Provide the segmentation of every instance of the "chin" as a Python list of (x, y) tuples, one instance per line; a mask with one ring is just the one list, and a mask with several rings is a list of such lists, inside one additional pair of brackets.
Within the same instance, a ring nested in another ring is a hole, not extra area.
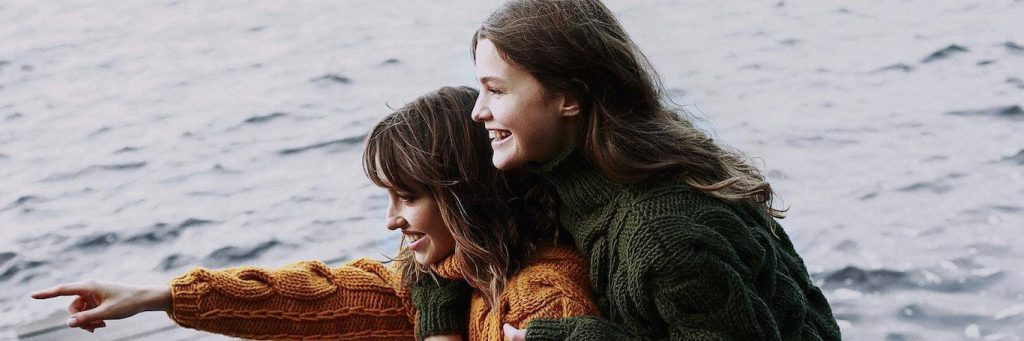
[(428, 255), (420, 253), (414, 253), (414, 260), (421, 265), (426, 266), (428, 266), (433, 264), (429, 262)]
[(502, 156), (496, 155), (492, 158), (492, 162), (495, 168), (505, 171), (515, 169), (521, 166), (522, 162), (512, 157), (508, 156)]
[(493, 159), (492, 162), (495, 168), (499, 169), (500, 170), (506, 171), (511, 169), (504, 161), (504, 160)]

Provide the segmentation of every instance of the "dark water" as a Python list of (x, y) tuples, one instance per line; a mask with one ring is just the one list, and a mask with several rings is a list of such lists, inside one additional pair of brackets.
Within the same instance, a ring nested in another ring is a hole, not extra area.
[[(474, 84), (467, 46), (472, 31), (496, 3), (463, 1), (452, 3), (324, 1), (295, 3), (174, 1), (141, 3), (13, 1), (0, 4), (0, 154), (0, 330), (64, 309), (65, 301), (31, 302), (26, 293), (59, 282), (89, 278), (155, 285), (194, 266), (279, 265), (303, 259), (381, 258), (394, 252), (398, 239), (382, 227), (384, 195), (365, 180), (359, 163), (360, 142), (369, 127), (392, 108), (440, 85)], [(703, 117), (717, 138), (753, 156), (791, 210), (783, 223), (830, 302), (848, 340), (923, 340), (946, 339), (1021, 340), (1024, 336), (1024, 247), (1024, 51), (1024, 4), (1019, 1), (872, 1), (843, 4), (811, 1), (711, 2), (684, 1), (616, 2), (608, 3), (658, 68), (674, 100)]]

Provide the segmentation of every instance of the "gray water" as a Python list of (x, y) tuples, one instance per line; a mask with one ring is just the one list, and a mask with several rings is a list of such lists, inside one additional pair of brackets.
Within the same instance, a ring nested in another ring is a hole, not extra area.
[[(494, 2), (332, 1), (273, 2), (195, 0), (155, 2), (81, 1), (0, 1), (0, 331), (62, 310), (69, 300), (31, 301), (28, 292), (62, 282), (88, 278), (156, 285), (195, 266), (278, 265), (305, 259), (333, 260), (391, 255), (398, 244), (397, 236), (382, 227), (386, 197), (363, 177), (359, 162), (361, 136), (392, 108), (441, 85), (475, 85), (467, 43), (476, 26), (498, 4)], [(804, 1), (664, 1), (607, 3), (658, 68), (675, 101), (701, 116), (717, 138), (755, 158), (790, 210), (783, 224), (831, 303), (847, 340), (1023, 339), (1024, 326), (1024, 132), (1024, 3), (1017, 1)]]

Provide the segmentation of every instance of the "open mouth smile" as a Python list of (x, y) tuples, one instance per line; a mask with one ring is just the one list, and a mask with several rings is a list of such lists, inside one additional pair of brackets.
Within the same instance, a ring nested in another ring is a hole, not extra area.
[(492, 141), (502, 141), (506, 139), (511, 136), (511, 132), (507, 130), (499, 130), (495, 129), (493, 130), (489, 130), (489, 136)]
[(406, 247), (414, 251), (420, 245), (422, 241), (426, 239), (426, 235), (421, 233), (414, 232), (408, 231), (403, 231), (404, 237), (407, 243)]

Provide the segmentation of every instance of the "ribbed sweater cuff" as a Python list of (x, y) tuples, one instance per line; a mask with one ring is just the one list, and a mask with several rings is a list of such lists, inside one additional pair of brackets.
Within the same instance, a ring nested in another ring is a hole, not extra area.
[(529, 322), (526, 329), (526, 341), (545, 341), (566, 340), (569, 333), (569, 326), (565, 323), (564, 319), (534, 319)]
[(183, 327), (195, 328), (199, 318), (200, 312), (201, 297), (207, 290), (207, 283), (197, 280), (191, 272), (171, 280), (169, 284), (172, 300), (171, 308), (166, 312), (170, 318)]
[(431, 336), (440, 335), (450, 335), (454, 334), (465, 335), (468, 327), (468, 313), (471, 294), (471, 288), (463, 280), (454, 280), (440, 279), (440, 285), (430, 278), (424, 278), (412, 288), (411, 294), (414, 305), (417, 311), (417, 336), (421, 339)]

